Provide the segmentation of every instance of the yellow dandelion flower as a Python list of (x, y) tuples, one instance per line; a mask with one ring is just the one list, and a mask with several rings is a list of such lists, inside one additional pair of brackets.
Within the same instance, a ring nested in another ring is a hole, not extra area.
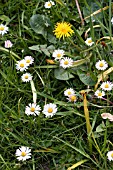
[(64, 22), (60, 22), (62, 23), (57, 23), (55, 27), (54, 31), (53, 31), (57, 39), (58, 37), (59, 39), (63, 37), (63, 39), (66, 37), (70, 37), (74, 32), (71, 28), (72, 25), (70, 23)]

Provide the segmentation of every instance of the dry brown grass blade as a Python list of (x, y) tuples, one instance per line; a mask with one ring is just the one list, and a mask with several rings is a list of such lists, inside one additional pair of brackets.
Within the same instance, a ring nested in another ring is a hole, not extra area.
[(98, 76), (98, 80), (95, 86), (95, 91), (97, 89), (100, 82), (101, 81), (106, 78), (107, 75), (113, 71), (113, 67), (110, 67), (109, 69), (104, 72), (102, 73), (104, 74), (99, 74)]
[[(85, 33), (85, 38), (87, 38), (88, 34), (87, 34), (91, 29), (92, 28), (88, 28)], [(94, 25), (93, 28), (95, 28), (102, 27), (100, 25)]]
[(84, 20), (88, 19), (88, 18), (97, 14), (101, 12), (102, 11), (106, 10), (110, 7), (108, 6), (105, 7), (94, 12), (90, 15), (84, 18)]
[(102, 40), (104, 39), (113, 40), (113, 37), (105, 36), (107, 37), (103, 37), (99, 39), (96, 43), (97, 44)]

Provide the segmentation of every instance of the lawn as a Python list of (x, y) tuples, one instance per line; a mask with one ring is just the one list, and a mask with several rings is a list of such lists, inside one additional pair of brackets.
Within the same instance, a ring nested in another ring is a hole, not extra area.
[(113, 4), (111, 0), (55, 0), (50, 1), (40, 0), (1, 0), (0, 3), (0, 164), (1, 170), (92, 170), (113, 170), (113, 108)]

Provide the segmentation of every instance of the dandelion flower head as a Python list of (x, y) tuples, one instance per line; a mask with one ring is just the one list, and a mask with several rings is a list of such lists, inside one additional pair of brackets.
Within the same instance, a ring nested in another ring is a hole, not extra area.
[(57, 23), (55, 27), (54, 31), (53, 31), (57, 39), (58, 37), (59, 39), (63, 37), (64, 40), (65, 37), (69, 37), (75, 32), (71, 29), (72, 25), (70, 23), (64, 22), (60, 22), (62, 23)]

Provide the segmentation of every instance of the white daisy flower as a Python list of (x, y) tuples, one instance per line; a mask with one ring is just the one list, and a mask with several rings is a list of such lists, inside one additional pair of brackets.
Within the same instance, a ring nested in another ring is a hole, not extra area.
[(113, 151), (109, 151), (107, 154), (108, 160), (111, 161), (112, 160), (113, 162)]
[(30, 73), (26, 73), (22, 75), (21, 78), (23, 82), (28, 82), (32, 80), (32, 77)]
[(59, 50), (55, 50), (52, 55), (55, 59), (56, 60), (61, 60), (59, 59), (63, 58), (64, 54), (64, 50), (57, 49)]
[(29, 147), (22, 146), (18, 149), (17, 149), (15, 154), (16, 154), (18, 160), (21, 161), (25, 161), (27, 159), (31, 158), (31, 149), (29, 149)]
[(34, 62), (34, 58), (30, 56), (27, 56), (24, 58), (28, 67), (30, 65)]
[(113, 16), (111, 19), (111, 23), (113, 24)]
[(67, 96), (74, 95), (75, 93), (75, 92), (72, 88), (68, 88), (70, 89), (66, 89), (64, 92), (64, 95)]
[(8, 29), (8, 27), (2, 24), (0, 26), (0, 34), (5, 35), (3, 34), (7, 33)]
[(46, 1), (44, 7), (46, 8), (50, 8), (54, 5), (56, 4), (52, 1), (48, 1), (47, 3)]
[(111, 82), (107, 81), (108, 82), (104, 82), (101, 84), (101, 88), (104, 90), (108, 91), (112, 90), (113, 84)]
[(23, 59), (24, 60), (17, 61), (16, 68), (16, 69), (21, 71), (21, 72), (26, 70), (27, 68), (28, 70), (28, 67), (25, 60)]
[(5, 48), (11, 48), (13, 44), (12, 44), (10, 40), (6, 40), (8, 41), (5, 41)]
[(40, 110), (41, 110), (40, 106), (35, 104), (35, 103), (30, 104), (32, 103), (30, 103), (27, 107), (26, 105), (25, 111), (25, 115), (26, 113), (29, 117), (29, 115), (34, 115), (35, 116), (40, 114)]
[(74, 104), (77, 100), (77, 98), (75, 94), (72, 94), (74, 95), (70, 95), (67, 99), (71, 102), (74, 102)]
[(99, 97), (97, 98), (103, 98), (101, 97), (105, 96), (105, 92), (103, 91), (98, 90), (95, 92), (95, 96)]
[(43, 115), (44, 113), (46, 117), (53, 117), (51, 116), (55, 115), (56, 111), (57, 113), (57, 108), (56, 104), (49, 103), (49, 104), (44, 105), (44, 108), (42, 112), (43, 112)]
[(99, 60), (95, 65), (95, 67), (99, 70), (104, 70), (108, 67), (108, 63), (104, 60)]
[(87, 38), (85, 42), (88, 46), (92, 46), (94, 43), (92, 40), (91, 36), (90, 38)]
[(71, 58), (67, 57), (66, 57), (60, 60), (60, 66), (64, 68), (65, 69), (71, 67), (73, 64), (73, 60)]

